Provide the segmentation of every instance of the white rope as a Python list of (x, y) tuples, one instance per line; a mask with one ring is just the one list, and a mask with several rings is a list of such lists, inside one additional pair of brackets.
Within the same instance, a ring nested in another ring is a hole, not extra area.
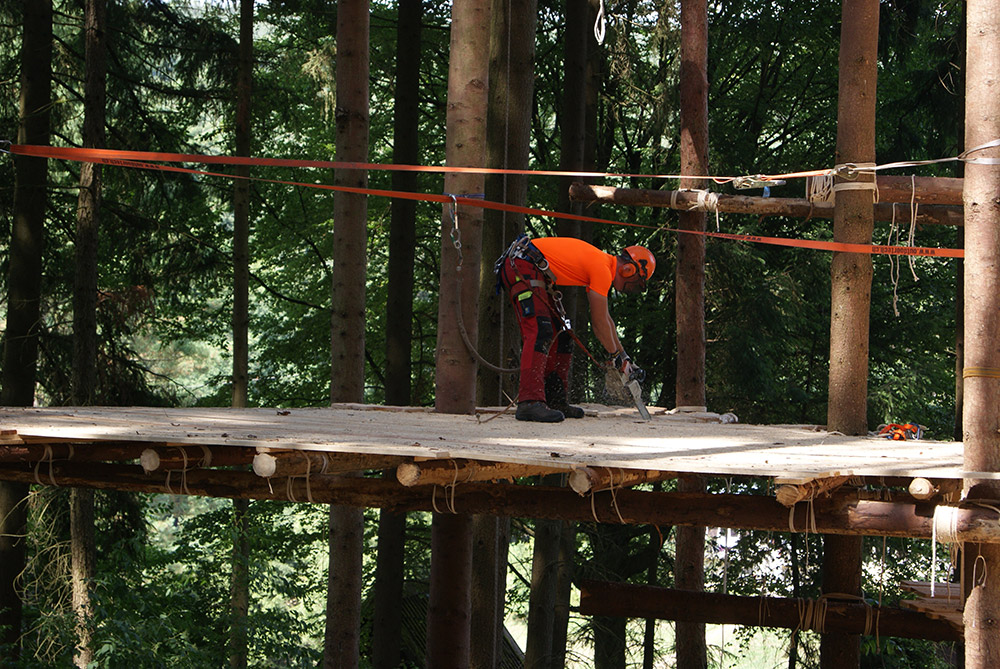
[(600, 0), (599, 8), (597, 14), (594, 27), (594, 35), (598, 45), (603, 45), (606, 33), (605, 9), (604, 4), (604, 0)]

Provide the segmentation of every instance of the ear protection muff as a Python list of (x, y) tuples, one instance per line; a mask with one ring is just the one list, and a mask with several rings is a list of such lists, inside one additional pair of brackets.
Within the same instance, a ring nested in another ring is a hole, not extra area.
[(637, 271), (637, 267), (634, 261), (628, 255), (623, 253), (621, 257), (625, 261), (620, 270), (621, 276), (624, 278), (630, 278), (636, 275)]

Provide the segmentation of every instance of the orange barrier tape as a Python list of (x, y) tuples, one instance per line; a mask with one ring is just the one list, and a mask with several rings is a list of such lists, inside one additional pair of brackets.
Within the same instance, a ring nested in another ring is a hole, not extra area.
[(667, 174), (641, 174), (548, 170), (526, 170), (491, 168), (444, 166), (433, 166), (313, 160), (265, 158), (120, 150), (12, 144), (9, 149), (11, 153), (27, 156), (109, 164), (119, 164), (111, 161), (182, 163), (197, 163), (211, 165), (229, 165), (368, 170), (437, 173), (493, 174), (551, 176), (590, 178), (614, 177), (619, 178), (691, 179), (713, 180), (720, 184), (734, 181), (736, 177), (691, 176)]
[[(694, 234), (715, 238), (800, 248), (839, 252), (937, 257), (964, 258), (964, 249), (859, 244), (814, 240), (803, 240), (742, 234), (686, 230), (617, 221), (562, 212), (555, 212), (458, 195), (432, 194), (320, 184), (242, 176), (180, 167), (102, 155), (106, 153), (117, 155), (183, 155), (179, 154), (150, 154), (146, 152), (134, 152), (88, 150), (84, 157), (84, 150), (56, 149), (62, 159), (150, 170), (193, 174), (233, 179), (245, 179), (262, 182), (392, 198), (432, 202), (444, 204), (451, 203), (474, 207), (531, 215), (612, 225), (637, 227), (667, 232)], [(47, 149), (55, 147), (27, 147), (15, 145), (19, 149)], [(208, 158), (219, 158), (221, 163), (232, 158), (204, 156)], [(45, 152), (39, 151), (28, 155), (43, 156)], [(320, 161), (295, 161), (300, 162), (324, 162)], [(453, 168), (472, 170), (476, 168)], [(440, 168), (427, 168), (434, 171)]]

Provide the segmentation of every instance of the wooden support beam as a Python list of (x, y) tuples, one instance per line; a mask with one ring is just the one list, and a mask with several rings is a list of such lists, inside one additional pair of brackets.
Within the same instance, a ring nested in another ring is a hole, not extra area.
[[(762, 216), (784, 216), (798, 218), (813, 218), (832, 219), (834, 215), (833, 203), (811, 202), (804, 198), (793, 198), (748, 196), (713, 193), (708, 196), (697, 191), (673, 191), (638, 189), (629, 189), (585, 184), (577, 182), (570, 187), (570, 195), (573, 200), (606, 202), (630, 206), (648, 206), (669, 208), (679, 210), (698, 210)], [(958, 206), (929, 204), (918, 207), (917, 223), (959, 226), (963, 225), (962, 207)], [(903, 222), (908, 221), (909, 211), (899, 204), (895, 204), (895, 218), (892, 203), (880, 202), (874, 206), (875, 220)]]
[(921, 477), (916, 477), (908, 484), (908, 491), (915, 499), (923, 501), (929, 500), (939, 495), (946, 496), (953, 495), (960, 492), (962, 488), (962, 481), (945, 479), (941, 480), (933, 480)]
[(140, 457), (140, 463), (146, 472), (187, 470), (201, 468), (227, 466), (243, 466), (251, 463), (256, 451), (248, 447), (202, 446), (162, 446), (143, 450)]
[(301, 476), (316, 474), (339, 474), (359, 472), (372, 469), (388, 469), (400, 465), (407, 460), (402, 457), (361, 454), (335, 453), (328, 453), (313, 451), (295, 450), (269, 451), (257, 454), (253, 459), (253, 470), (256, 475), (267, 478), (272, 477)]
[(405, 463), (398, 466), (396, 476), (398, 482), (407, 487), (427, 485), (451, 485), (459, 483), (505, 480), (511, 481), (515, 478), (542, 475), (567, 473), (567, 468), (550, 468), (541, 466), (510, 463), (490, 462), (461, 459), (448, 459)]
[(644, 483), (651, 483), (676, 478), (677, 474), (673, 472), (663, 472), (651, 470), (637, 470), (603, 467), (580, 467), (575, 469), (569, 474), (569, 487), (582, 496), (589, 493), (621, 488), (630, 487)]
[[(938, 541), (973, 541), (1000, 545), (1000, 527), (995, 510), (981, 506), (939, 506), (937, 515), (932, 504), (859, 500), (841, 492), (811, 504), (799, 504), (789, 510), (767, 496), (638, 491), (625, 489), (581, 497), (568, 488), (500, 484), (466, 483), (443, 492), (434, 488), (408, 488), (392, 481), (324, 475), (289, 479), (286, 486), (275, 487), (249, 471), (200, 469), (184, 472), (184, 494), (218, 497), (305, 501), (310, 498), (317, 503), (384, 508), (397, 512), (451, 508), (460, 513), (614, 523), (723, 527), (771, 531), (817, 532), (827, 534), (905, 537), (931, 539), (934, 532), (934, 516), (939, 515)], [(44, 475), (36, 479), (35, 465), (0, 463), (0, 480), (145, 492), (170, 492), (177, 495), (178, 477), (170, 479), (170, 486), (145, 472), (140, 466), (98, 463), (54, 462), (46, 465)]]
[(849, 481), (850, 477), (840, 476), (813, 480), (801, 485), (780, 485), (777, 489), (775, 495), (778, 502), (787, 507), (791, 507), (801, 501), (814, 500), (822, 495), (828, 495), (833, 490), (843, 485)]
[(581, 581), (580, 612), (586, 615), (662, 619), (666, 620), (783, 628), (922, 639), (938, 641), (962, 641), (962, 630), (945, 621), (931, 618), (920, 612), (897, 608), (871, 606), (859, 601), (830, 598), (819, 600), (729, 595), (609, 582)]
[(877, 175), (876, 180), (878, 199), (880, 203), (898, 203), (909, 204), (912, 198), (921, 206), (926, 204), (963, 206), (963, 179), (947, 177), (928, 177), (893, 175)]
[(26, 442), (19, 445), (0, 445), (0, 462), (34, 462), (51, 460), (98, 461), (126, 461), (138, 459), (142, 450), (150, 446), (146, 442), (109, 442), (85, 443), (55, 442), (46, 444)]

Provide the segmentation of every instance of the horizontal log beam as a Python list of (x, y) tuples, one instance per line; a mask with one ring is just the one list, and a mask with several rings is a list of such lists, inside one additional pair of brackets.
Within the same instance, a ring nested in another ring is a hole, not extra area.
[(947, 177), (927, 177), (891, 175), (876, 175), (876, 182), (879, 202), (910, 203), (911, 197), (919, 204), (953, 205), (963, 206), (963, 179)]
[(582, 496), (589, 493), (634, 486), (645, 483), (653, 483), (678, 477), (676, 473), (651, 470), (637, 470), (603, 467), (581, 467), (573, 470), (569, 477), (569, 487)]
[(462, 459), (447, 459), (405, 463), (397, 467), (396, 478), (403, 485), (409, 487), (421, 485), (454, 485), (460, 483), (504, 480), (511, 481), (516, 478), (542, 475), (567, 473), (567, 469), (512, 463), (493, 462)]
[(251, 463), (256, 453), (254, 449), (246, 447), (206, 446), (160, 446), (143, 450), (140, 459), (140, 464), (146, 472), (163, 471), (176, 471), (211, 467), (234, 466), (245, 466)]
[[(577, 182), (570, 186), (570, 198), (577, 201), (602, 202), (631, 206), (647, 206), (686, 210), (717, 211), (721, 213), (744, 214), (760, 216), (784, 216), (796, 218), (813, 218), (832, 219), (834, 214), (834, 203), (811, 202), (804, 198), (760, 197), (712, 193), (711, 203), (696, 191), (672, 191), (641, 189), (629, 189), (585, 184)], [(917, 223), (959, 226), (964, 224), (963, 210), (961, 206), (927, 204), (918, 208)], [(909, 220), (909, 211), (897, 203), (893, 212), (893, 202), (880, 202), (874, 205), (874, 218), (879, 221), (896, 221), (901, 224)]]
[(783, 628), (922, 639), (937, 641), (962, 641), (963, 632), (946, 621), (931, 618), (921, 612), (891, 607), (869, 606), (862, 602), (827, 599), (816, 601), (787, 598), (741, 596), (596, 581), (583, 581), (579, 585), (581, 591), (580, 610), (582, 614), (614, 617), (649, 618), (689, 622)]
[(0, 462), (34, 462), (51, 460), (98, 461), (128, 461), (138, 459), (142, 450), (148, 448), (150, 444), (143, 442), (91, 442), (77, 443), (60, 441), (47, 444), (26, 442), (18, 445), (0, 445)]
[[(460, 513), (614, 523), (722, 527), (751, 530), (809, 532), (828, 534), (933, 538), (935, 507), (930, 504), (860, 500), (845, 493), (787, 509), (769, 496), (637, 491), (625, 489), (581, 497), (568, 488), (500, 484), (466, 483), (442, 492), (433, 487), (407, 488), (394, 481), (368, 478), (352, 479), (326, 475), (289, 479), (286, 486), (269, 486), (268, 481), (247, 471), (199, 469), (184, 473), (184, 494), (218, 497), (303, 501), (404, 511), (452, 509)], [(135, 465), (54, 462), (46, 465), (42, 476), (38, 476), (33, 465), (8, 463), (0, 465), (0, 479), (33, 483), (178, 494), (178, 475), (169, 480), (157, 480)], [(1000, 527), (995, 510), (979, 506), (947, 507), (937, 530), (937, 540), (946, 542), (963, 541), (1000, 544)]]
[(784, 506), (790, 507), (801, 501), (815, 499), (820, 496), (828, 494), (833, 490), (847, 483), (851, 477), (829, 477), (811, 481), (800, 485), (785, 484), (778, 487), (775, 494), (777, 501)]
[(312, 451), (286, 450), (279, 451), (269, 451), (257, 454), (253, 459), (253, 470), (256, 475), (267, 478), (274, 477), (301, 476), (317, 474), (339, 474), (359, 472), (374, 469), (387, 469), (395, 467), (407, 461), (404, 457), (342, 453), (327, 453)]

